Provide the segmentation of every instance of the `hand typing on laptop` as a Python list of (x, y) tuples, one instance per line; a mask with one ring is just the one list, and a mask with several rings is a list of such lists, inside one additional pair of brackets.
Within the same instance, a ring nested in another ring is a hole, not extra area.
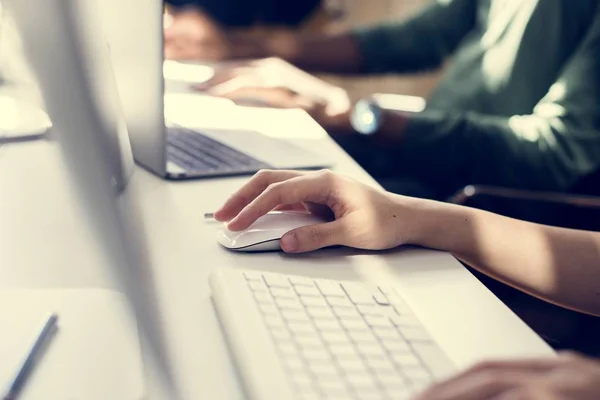
[[(600, 315), (600, 305), (597, 300), (597, 291), (600, 275), (597, 265), (597, 249), (600, 244), (600, 233), (558, 229), (515, 220), (482, 211), (449, 204), (400, 196), (385, 192), (331, 172), (261, 171), (229, 199), (214, 215), (217, 220), (228, 221), (228, 228), (233, 231), (246, 229), (260, 217), (275, 208), (300, 207), (315, 213), (331, 212), (335, 219), (331, 222), (299, 228), (282, 237), (281, 246), (284, 251), (299, 253), (336, 245), (375, 250), (392, 248), (404, 244), (418, 245), (451, 252), (460, 259), (484, 273), (552, 303), (593, 315)], [(534, 399), (550, 390), (557, 399), (595, 397), (600, 389), (600, 379), (594, 378), (600, 369), (599, 363), (577, 356), (566, 356), (553, 360), (505, 362), (481, 365), (451, 380), (434, 387), (424, 394), (422, 399), (479, 399), (489, 395), (525, 395), (517, 398)], [(554, 250), (554, 259), (548, 257), (548, 243), (562, 243), (562, 247)], [(560, 277), (563, 285), (551, 285)], [(543, 387), (534, 386), (541, 382), (548, 383)], [(577, 379), (578, 375), (591, 379)]]
[(215, 68), (215, 75), (208, 81), (196, 86), (197, 89), (216, 96), (230, 99), (241, 105), (249, 104), (278, 108), (299, 108), (305, 110), (319, 123), (327, 129), (332, 129), (347, 132), (351, 131), (349, 114), (353, 103), (348, 94), (344, 89), (330, 84), (307, 73), (280, 58), (269, 58), (260, 60), (224, 63)]

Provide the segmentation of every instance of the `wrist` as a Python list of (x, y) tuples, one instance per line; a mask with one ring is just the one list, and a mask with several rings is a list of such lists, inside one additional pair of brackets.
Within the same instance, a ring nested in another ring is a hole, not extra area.
[(260, 51), (263, 53), (259, 57), (277, 57), (285, 60), (293, 64), (297, 63), (300, 53), (299, 42), (295, 36), (295, 35), (289, 32), (278, 32), (278, 35), (270, 35), (265, 37), (260, 41), (262, 44)]
[(398, 224), (398, 229), (404, 233), (403, 243), (407, 244), (416, 245), (457, 254), (464, 253), (466, 243), (471, 240), (475, 216), (472, 209), (437, 201), (407, 197), (395, 195), (399, 199), (395, 200), (400, 213), (401, 209), (404, 219)]

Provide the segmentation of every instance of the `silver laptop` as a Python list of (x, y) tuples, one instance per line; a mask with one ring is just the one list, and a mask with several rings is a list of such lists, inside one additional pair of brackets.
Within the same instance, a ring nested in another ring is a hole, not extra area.
[[(254, 173), (263, 168), (288, 169), (307, 169), (328, 167), (332, 165), (331, 160), (300, 148), (289, 142), (273, 138), (254, 131), (241, 131), (210, 129), (198, 131), (166, 121), (164, 115), (163, 40), (163, 1), (132, 0), (128, 1), (106, 0), (99, 2), (100, 13), (111, 50), (113, 64), (131, 141), (135, 160), (144, 167), (161, 176), (170, 179), (200, 178)], [(198, 115), (210, 110), (194, 109), (188, 112)]]

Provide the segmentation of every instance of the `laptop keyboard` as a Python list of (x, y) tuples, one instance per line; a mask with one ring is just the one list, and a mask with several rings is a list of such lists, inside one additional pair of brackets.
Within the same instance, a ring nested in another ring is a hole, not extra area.
[(195, 131), (181, 127), (169, 127), (167, 138), (167, 152), (168, 160), (174, 163), (190, 173), (252, 173), (262, 169), (271, 167), (268, 164), (264, 163)]
[(322, 280), (276, 274), (253, 272), (243, 272), (247, 287), (252, 293), (266, 328), (269, 332), (283, 365), (299, 399), (407, 399), (453, 369), (451, 362), (429, 335), (412, 311), (395, 290), (354, 282)]

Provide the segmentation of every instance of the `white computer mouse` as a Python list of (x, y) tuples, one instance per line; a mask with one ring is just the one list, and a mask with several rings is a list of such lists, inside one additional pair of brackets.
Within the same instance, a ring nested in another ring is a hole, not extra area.
[(224, 224), (217, 232), (217, 241), (223, 246), (231, 250), (248, 252), (269, 251), (276, 251), (281, 250), (280, 243), (280, 238), (286, 233), (297, 228), (309, 225), (324, 223), (326, 220), (318, 216), (306, 212), (290, 211), (273, 211), (260, 218), (246, 230), (234, 232), (227, 229)]

